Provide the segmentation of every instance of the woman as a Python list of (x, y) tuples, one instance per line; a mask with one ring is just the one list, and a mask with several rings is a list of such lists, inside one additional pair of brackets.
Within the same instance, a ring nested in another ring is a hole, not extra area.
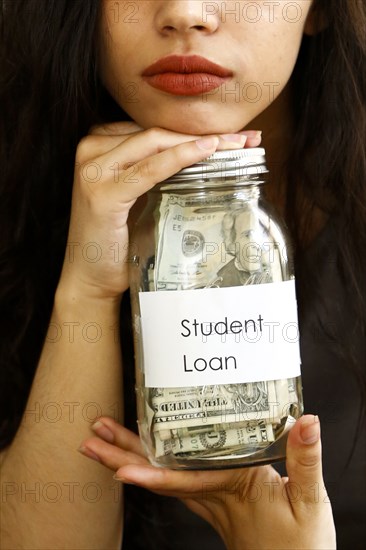
[[(360, 548), (363, 541), (364, 480), (365, 318), (364, 298), (365, 190), (365, 2), (356, 0), (303, 0), (299, 2), (214, 2), (162, 0), (128, 2), (64, 0), (2, 1), (1, 106), (2, 226), (0, 302), (1, 314), (2, 429), (3, 539), (4, 547), (43, 548), (118, 548), (121, 543), (121, 483), (111, 483), (111, 468), (125, 481), (188, 501), (190, 508), (213, 525), (229, 548), (333, 548), (335, 543), (330, 507), (323, 484), (320, 463), (319, 425), (311, 415), (300, 420), (290, 433), (287, 468), (292, 487), (270, 467), (197, 474), (154, 470), (146, 464), (135, 436), (122, 427), (121, 346), (123, 351), (127, 386), (131, 383), (131, 344), (129, 340), (126, 251), (129, 230), (143, 204), (142, 196), (159, 181), (219, 149), (259, 145), (261, 129), (271, 172), (267, 195), (286, 219), (295, 241), (305, 402), (307, 410), (320, 415), (323, 430), (325, 483), (332, 500), (339, 548)], [(161, 548), (200, 547), (219, 548), (219, 538), (172, 500), (158, 500), (137, 489), (127, 491), (124, 548)], [(196, 82), (180, 76), (170, 85), (153, 75), (155, 61), (171, 55), (200, 56), (220, 66), (224, 81), (212, 89), (213, 77)], [(266, 498), (256, 499), (247, 489), (273, 487)], [(90, 426), (97, 417), (106, 426), (93, 426), (98, 437), (91, 437)], [(136, 414), (131, 406), (126, 407), (127, 425)], [(81, 443), (82, 453), (98, 461), (88, 460), (75, 452)], [(290, 490), (301, 487), (300, 501)]]

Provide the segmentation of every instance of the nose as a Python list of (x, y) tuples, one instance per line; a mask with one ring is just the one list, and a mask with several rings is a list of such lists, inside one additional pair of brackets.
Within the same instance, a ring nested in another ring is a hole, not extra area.
[(179, 34), (190, 34), (198, 31), (204, 34), (211, 34), (215, 32), (219, 25), (219, 19), (218, 10), (212, 9), (212, 6), (208, 6), (208, 2), (197, 0), (163, 0), (160, 5), (156, 13), (155, 22), (160, 33), (165, 36), (169, 36)]

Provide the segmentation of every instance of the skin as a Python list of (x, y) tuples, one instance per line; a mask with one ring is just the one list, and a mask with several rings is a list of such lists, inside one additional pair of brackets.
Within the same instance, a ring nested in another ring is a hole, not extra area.
[[(311, 5), (311, 0), (301, 0), (297, 23), (288, 19), (297, 19), (295, 10), (284, 12), (281, 6), (275, 9), (272, 2), (256, 1), (262, 18), (254, 24), (255, 11), (243, 11), (248, 3), (243, 1), (215, 2), (216, 13), (210, 14), (209, 3), (195, 0), (172, 1), (160, 0), (142, 0), (134, 3), (138, 10), (134, 16), (129, 16), (128, 2), (119, 2), (118, 18), (114, 2), (108, 0), (103, 3), (103, 16), (101, 25), (100, 73), (104, 84), (123, 109), (143, 128), (160, 127), (178, 132), (202, 134), (239, 132), (268, 108), (284, 89), (289, 80), (295, 64), (303, 33), (311, 31), (311, 20), (307, 21)], [(143, 70), (157, 60), (172, 53), (182, 55), (198, 54), (232, 71), (233, 78), (219, 90), (210, 92), (208, 96), (185, 97), (172, 95), (149, 86), (141, 76)], [(238, 96), (229, 92), (238, 89)], [(251, 88), (247, 83), (256, 83)], [(131, 19), (139, 20), (134, 24)]]
[(287, 446), (286, 469), (289, 477), (282, 477), (270, 466), (218, 471), (175, 471), (151, 466), (145, 457), (139, 438), (109, 417), (102, 417), (92, 428), (96, 436), (84, 442), (84, 454), (116, 472), (114, 478), (125, 483), (133, 483), (162, 495), (180, 498), (194, 512), (210, 523), (220, 534), (229, 550), (273, 550), (318, 549), (331, 550), (336, 548), (336, 539), (331, 507), (324, 485), (321, 460), (320, 424), (317, 417), (307, 415), (300, 418), (290, 431)]
[[(269, 156), (275, 151), (284, 160), (291, 127), (289, 104), (291, 93), (290, 79), (304, 32), (312, 32), (311, 0), (300, 0), (302, 17), (295, 23), (286, 22), (280, 9), (271, 23), (270, 7), (263, 2), (256, 2), (262, 11), (262, 19), (255, 24), (228, 16), (225, 21), (221, 12), (202, 19), (203, 1), (147, 0), (136, 1), (138, 24), (127, 20), (127, 2), (118, 2), (120, 16), (115, 19), (116, 2), (104, 0), (100, 29), (100, 73), (105, 86), (121, 107), (136, 122), (111, 124), (93, 129), (79, 145), (76, 160), (69, 242), (98, 242), (102, 250), (102, 260), (94, 263), (87, 262), (76, 252), (72, 263), (66, 256), (58, 290), (58, 297), (88, 296), (93, 299), (111, 300), (119, 304), (121, 296), (128, 286), (126, 263), (123, 259), (117, 261), (110, 248), (116, 241), (124, 251), (128, 241), (128, 221), (131, 225), (131, 209), (150, 188), (180, 169), (204, 158), (217, 149), (259, 145), (260, 138), (255, 131), (241, 138), (221, 135), (257, 128), (270, 136), (265, 144)], [(121, 481), (140, 485), (158, 493), (181, 498), (189, 508), (212, 524), (230, 549), (335, 548), (335, 533), (330, 504), (324, 488), (321, 463), (320, 424), (310, 415), (299, 420), (290, 432), (287, 450), (287, 478), (281, 478), (271, 466), (215, 472), (181, 472), (155, 468), (148, 464), (137, 436), (107, 416), (102, 416), (92, 428), (96, 435), (81, 442), (80, 452), (118, 474)], [(272, 97), (264, 90), (259, 101), (236, 100), (232, 95), (211, 94), (206, 98), (173, 96), (150, 87), (142, 80), (141, 71), (159, 58), (173, 53), (201, 55), (232, 70), (234, 74), (231, 85), (243, 90), (248, 82), (256, 82), (263, 90), (265, 82), (279, 83)], [(274, 488), (273, 498), (261, 498), (254, 503), (249, 498), (241, 498), (235, 487), (247, 487), (255, 483), (263, 491), (272, 484)], [(95, 182), (87, 178), (85, 168), (96, 162), (101, 168), (101, 177)], [(199, 136), (219, 136), (205, 150), (196, 141)], [(247, 2), (221, 2), (216, 4), (228, 10)], [(119, 167), (117, 181), (109, 167), (116, 162)], [(297, 485), (302, 497), (294, 500), (291, 490)], [(203, 496), (202, 485), (210, 483), (211, 491)], [(314, 485), (319, 489), (318, 497), (314, 492)], [(131, 85), (133, 92), (135, 101), (131, 101)]]

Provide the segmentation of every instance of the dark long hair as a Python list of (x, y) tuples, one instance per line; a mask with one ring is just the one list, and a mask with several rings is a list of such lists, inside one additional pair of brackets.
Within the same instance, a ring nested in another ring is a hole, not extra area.
[[(9, 444), (19, 425), (46, 333), (65, 251), (69, 221), (76, 145), (93, 124), (130, 119), (104, 89), (98, 77), (97, 45), (101, 3), (97, 0), (3, 0), (0, 4), (1, 45), (0, 56), (0, 218), (2, 224), (0, 238), (0, 403), (1, 435), (0, 448)], [(317, 0), (314, 6), (328, 18), (326, 28), (316, 36), (304, 38), (293, 78), (296, 91), (295, 113), (297, 131), (290, 154), (289, 179), (299, 183), (288, 187), (288, 219), (297, 247), (301, 249), (302, 238), (297, 224), (301, 211), (298, 189), (301, 185), (307, 197), (307, 203), (338, 214), (343, 266), (356, 290), (360, 288), (361, 274), (366, 246), (366, 131), (365, 108), (366, 81), (365, 60), (366, 38), (366, 9), (364, 0)]]

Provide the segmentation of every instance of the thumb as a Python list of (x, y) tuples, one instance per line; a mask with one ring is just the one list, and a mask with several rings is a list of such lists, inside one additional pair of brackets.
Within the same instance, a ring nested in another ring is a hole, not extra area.
[(319, 501), (319, 495), (325, 491), (322, 473), (321, 451), (320, 428), (319, 417), (311, 415), (305, 415), (299, 419), (289, 433), (287, 444), (287, 450), (286, 467), (289, 480), (286, 486), (288, 497), (292, 503), (301, 502), (312, 504)]

